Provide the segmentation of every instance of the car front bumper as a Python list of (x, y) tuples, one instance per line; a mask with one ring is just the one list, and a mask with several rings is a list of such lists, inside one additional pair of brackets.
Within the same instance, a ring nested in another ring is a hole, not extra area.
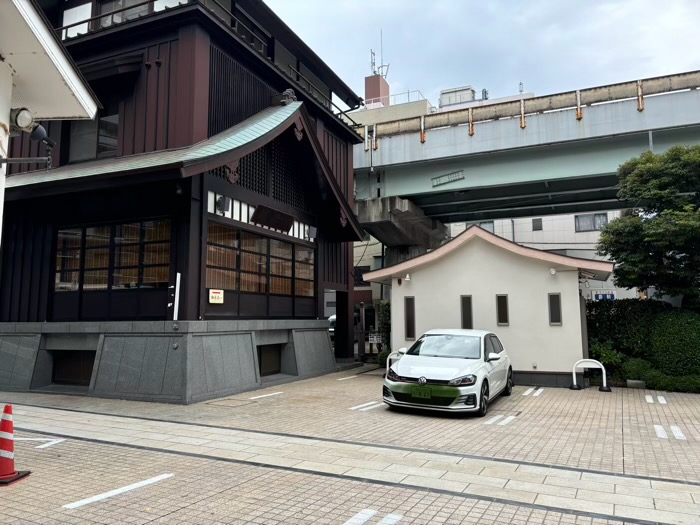
[[(386, 404), (399, 407), (406, 407), (445, 412), (473, 412), (479, 410), (479, 385), (461, 386), (453, 386), (428, 384), (423, 387), (414, 383), (396, 382), (385, 379), (383, 390), (383, 399)], [(423, 389), (429, 389), (430, 394), (429, 398), (416, 397), (414, 388)]]

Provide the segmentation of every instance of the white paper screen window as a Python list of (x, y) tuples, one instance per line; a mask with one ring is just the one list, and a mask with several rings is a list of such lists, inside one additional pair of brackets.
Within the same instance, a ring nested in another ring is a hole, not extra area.
[[(90, 1), (84, 4), (73, 8), (63, 10), (63, 20), (62, 25), (64, 26), (88, 19), (92, 16), (92, 5)], [(62, 37), (64, 39), (74, 37), (88, 32), (88, 22), (64, 30)]]
[(214, 192), (209, 191), (208, 193), (207, 210), (210, 213), (215, 213), (215, 202), (216, 196)]
[(241, 219), (241, 202), (237, 200), (234, 200), (233, 203), (232, 207), (233, 211), (233, 216), (231, 217), (235, 220), (240, 221)]

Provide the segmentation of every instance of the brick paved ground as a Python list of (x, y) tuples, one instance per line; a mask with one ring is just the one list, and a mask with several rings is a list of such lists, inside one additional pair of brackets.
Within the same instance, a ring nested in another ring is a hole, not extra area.
[[(484, 425), (479, 418), (436, 414), (398, 413), (383, 407), (367, 411), (348, 410), (353, 406), (374, 401), (381, 402), (381, 377), (362, 374), (350, 380), (337, 381), (355, 374), (346, 372), (185, 407), (113, 400), (101, 400), (75, 396), (0, 393), (0, 398), (14, 402), (115, 414), (124, 414), (176, 421), (197, 422), (236, 428), (402, 446), (610, 472), (694, 481), (700, 480), (700, 395), (619, 389), (607, 394), (593, 389), (574, 391), (547, 388), (538, 396), (523, 396), (526, 387), (516, 387), (513, 397), (497, 399), (491, 406), (491, 415), (516, 416), (508, 425)], [(669, 437), (665, 440), (657, 437), (655, 425), (661, 425)], [(675, 439), (670, 427), (677, 427), (686, 439)], [(248, 398), (275, 392), (284, 394), (254, 400)], [(653, 405), (646, 402), (646, 395), (652, 395)], [(659, 394), (665, 398), (666, 404), (658, 403)]]
[[(608, 394), (591, 389), (580, 392), (549, 388), (537, 391), (518, 385), (512, 397), (494, 400), (487, 418), (391, 411), (381, 403), (381, 376), (350, 371), (188, 406), (154, 404), (73, 396), (0, 392), (0, 402), (15, 403), (16, 425), (25, 438), (35, 431), (68, 437), (68, 441), (45, 449), (35, 449), (32, 442), (17, 441), (19, 463), (35, 470), (30, 479), (0, 492), (15, 523), (325, 523), (358, 525), (364, 521), (352, 518), (366, 508), (378, 511), (366, 524), (392, 525), (392, 512), (404, 523), (592, 523), (592, 516), (694, 525), (700, 525), (700, 396), (620, 389)], [(129, 494), (70, 511), (61, 505), (153, 477), (168, 471), (176, 476)], [(687, 485), (663, 480), (687, 481)]]
[[(147, 523), (203, 525), (224, 524), (314, 524), (341, 525), (349, 522), (366, 508), (377, 512), (366, 524), (378, 524), (392, 514), (399, 524), (454, 524), (469, 523), (509, 525), (551, 524), (580, 525), (622, 523), (564, 513), (393, 486), (379, 485), (337, 478), (122, 447), (69, 440), (49, 448), (37, 450), (31, 442), (17, 442), (18, 468), (31, 467), (34, 471), (28, 479), (0, 491), (0, 523), (11, 525), (50, 524), (143, 524)], [(63, 509), (64, 505), (165, 473), (173, 474), (172, 478), (75, 509)]]

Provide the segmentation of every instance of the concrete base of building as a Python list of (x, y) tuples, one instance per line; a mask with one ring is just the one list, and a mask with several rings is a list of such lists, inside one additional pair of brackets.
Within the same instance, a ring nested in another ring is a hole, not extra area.
[[(572, 383), (572, 374), (569, 372), (526, 371), (521, 371), (513, 370), (513, 381), (515, 385), (541, 386), (544, 387), (559, 387), (568, 388)], [(584, 379), (583, 374), (577, 372), (577, 385), (588, 386), (588, 381)]]
[[(320, 375), (337, 370), (325, 320), (249, 320), (217, 321), (132, 321), (49, 323), (0, 323), (0, 391), (49, 391), (56, 382), (55, 363), (68, 351), (94, 359), (91, 370), (84, 370), (82, 392), (89, 396), (172, 403), (188, 404), (265, 387), (275, 382), (267, 382), (261, 372), (261, 352), (272, 352), (274, 372), (285, 382)], [(81, 385), (76, 385), (75, 391), (81, 392)], [(71, 391), (59, 386), (58, 391)]]

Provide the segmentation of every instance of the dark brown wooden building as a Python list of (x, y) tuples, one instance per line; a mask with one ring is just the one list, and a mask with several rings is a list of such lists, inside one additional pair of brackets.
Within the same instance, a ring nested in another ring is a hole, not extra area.
[[(352, 242), (363, 235), (353, 211), (352, 146), (360, 139), (338, 116), (333, 97), (354, 108), (362, 102), (261, 0), (38, 0), (102, 105), (96, 121), (55, 121), (43, 123), (54, 142), (51, 170), (37, 165), (13, 166), (9, 173), (0, 272), (0, 390), (81, 390), (92, 395), (188, 403), (257, 387), (266, 381), (305, 377), (335, 369), (335, 362), (323, 313), (324, 289), (337, 290), (338, 323), (335, 333), (335, 359), (352, 359)], [(11, 140), (10, 157), (45, 156), (47, 150), (24, 135)]]

